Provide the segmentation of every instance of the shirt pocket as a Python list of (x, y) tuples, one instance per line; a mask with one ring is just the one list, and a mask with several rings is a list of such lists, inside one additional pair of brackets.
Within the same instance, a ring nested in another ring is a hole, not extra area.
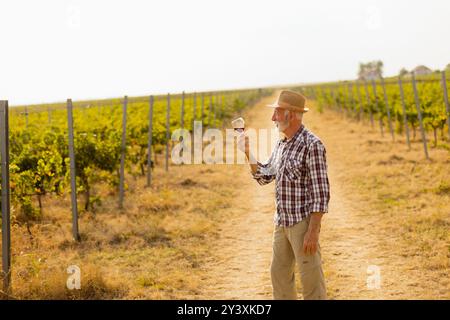
[(299, 160), (295, 159), (292, 159), (288, 160), (284, 169), (284, 174), (287, 180), (293, 182), (302, 182), (304, 179), (306, 172), (306, 168)]

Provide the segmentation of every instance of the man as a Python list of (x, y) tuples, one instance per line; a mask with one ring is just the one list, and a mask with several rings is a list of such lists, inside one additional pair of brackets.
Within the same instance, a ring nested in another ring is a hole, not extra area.
[(285, 137), (279, 140), (267, 163), (262, 164), (256, 160), (250, 152), (248, 137), (243, 133), (239, 136), (238, 145), (240, 150), (244, 152), (250, 164), (251, 172), (254, 178), (261, 186), (275, 180), (276, 210), (274, 217), (275, 226), (273, 236), (273, 253), (271, 265), (271, 275), (274, 299), (297, 299), (294, 274), (296, 261), (300, 270), (304, 299), (326, 299), (325, 281), (321, 263), (319, 237), (322, 215), (328, 211), (328, 204), (330, 197), (330, 188), (327, 174), (326, 151), (320, 139), (311, 132), (302, 124), (303, 114), (309, 110), (305, 105), (306, 100), (304, 96), (296, 92), (284, 90), (280, 94), (276, 103), (268, 106), (274, 108), (272, 118), (278, 129)]

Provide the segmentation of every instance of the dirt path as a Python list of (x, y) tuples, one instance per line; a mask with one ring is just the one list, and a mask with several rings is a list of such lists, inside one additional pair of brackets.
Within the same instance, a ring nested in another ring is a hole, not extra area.
[[(209, 299), (271, 299), (270, 263), (272, 251), (272, 242), (274, 202), (273, 183), (262, 187), (251, 178), (247, 166), (242, 166), (236, 185), (242, 186), (242, 196), (234, 200), (233, 211), (236, 218), (223, 225), (216, 249), (206, 267), (205, 288), (200, 298)], [(324, 218), (321, 234), (321, 245), (329, 299), (382, 299), (387, 297), (383, 289), (367, 290), (367, 268), (371, 265), (386, 265), (385, 261), (379, 256), (376, 250), (379, 246), (380, 240), (378, 236), (367, 228), (373, 221), (359, 218), (357, 207), (363, 204), (347, 200), (348, 196), (340, 186), (345, 169), (340, 162), (340, 156), (347, 148), (338, 133), (344, 124), (340, 123), (335, 127), (330, 127), (330, 120), (324, 123), (323, 116), (318, 114), (313, 105), (312, 109), (304, 118), (305, 125), (322, 139), (327, 147), (327, 151), (331, 189), (331, 198), (329, 212)], [(251, 109), (246, 116), (249, 126), (255, 128), (272, 128), (271, 109), (265, 108), (265, 103), (276, 99), (277, 93)], [(298, 272), (296, 270), (299, 296), (301, 298)], [(383, 275), (389, 275), (389, 270), (383, 270)]]
[[(213, 254), (205, 269), (207, 275), (205, 279), (206, 288), (202, 291), (203, 295), (199, 298), (208, 299), (271, 299), (272, 295), (269, 270), (272, 251), (272, 235), (273, 227), (272, 220), (274, 209), (274, 198), (273, 185), (260, 186), (251, 177), (247, 165), (241, 165), (236, 181), (236, 185), (240, 186), (242, 190), (241, 196), (233, 200), (232, 211), (235, 218), (225, 223), (220, 232), (221, 234)], [(244, 116), (250, 128), (267, 128), (271, 126), (270, 118), (267, 118), (267, 110), (262, 107), (265, 103), (273, 100), (273, 96), (263, 100)]]

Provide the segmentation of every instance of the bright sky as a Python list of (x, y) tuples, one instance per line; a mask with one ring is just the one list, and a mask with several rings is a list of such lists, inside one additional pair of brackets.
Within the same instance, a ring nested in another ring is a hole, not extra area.
[(396, 74), (403, 67), (410, 69), (422, 63), (433, 69), (443, 69), (450, 61), (450, 0), (341, 0), (271, 0), (156, 0), (152, 1), (74, 0), (7, 1), (0, 0), (0, 99), (8, 99), (11, 105), (46, 102), (63, 101), (67, 98), (80, 99), (143, 95), (171, 92), (214, 90), (355, 78), (359, 63), (379, 59), (384, 62), (386, 75)]

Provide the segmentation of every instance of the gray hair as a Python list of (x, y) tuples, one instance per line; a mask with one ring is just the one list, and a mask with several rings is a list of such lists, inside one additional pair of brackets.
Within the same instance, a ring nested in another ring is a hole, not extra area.
[(287, 116), (290, 112), (294, 114), (295, 114), (295, 115), (297, 119), (297, 120), (301, 121), (303, 116), (303, 113), (302, 112), (298, 112), (290, 110), (285, 110), (285, 116)]

